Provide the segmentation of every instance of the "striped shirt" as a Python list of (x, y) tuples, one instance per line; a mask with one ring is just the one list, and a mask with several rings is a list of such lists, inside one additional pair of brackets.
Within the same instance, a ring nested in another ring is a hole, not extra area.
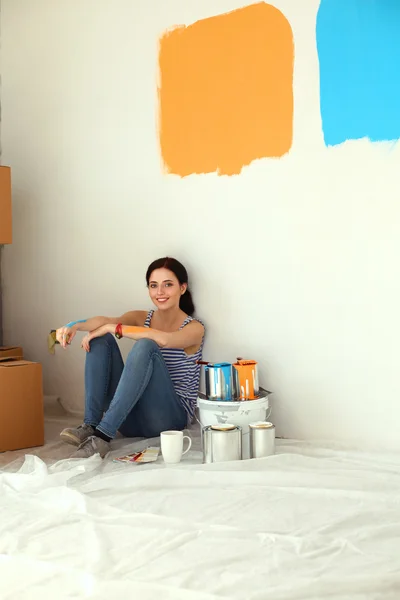
[[(164, 359), (177, 395), (187, 414), (188, 418), (188, 425), (192, 422), (196, 407), (199, 387), (201, 366), (196, 362), (202, 359), (202, 355), (204, 340), (204, 335), (201, 344), (196, 353), (189, 355), (182, 349), (176, 348), (159, 348)], [(179, 330), (183, 329), (186, 325), (194, 320), (198, 321), (204, 326), (201, 320), (188, 316), (180, 326)], [(144, 325), (146, 327), (151, 327), (151, 320), (155, 310), (150, 310), (146, 318)]]

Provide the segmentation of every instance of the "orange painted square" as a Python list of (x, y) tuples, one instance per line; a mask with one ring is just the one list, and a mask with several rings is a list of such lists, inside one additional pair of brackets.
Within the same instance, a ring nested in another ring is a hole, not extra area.
[(294, 48), (292, 31), (289, 22), (279, 10), (264, 1), (232, 12), (205, 19), (188, 26), (177, 27), (165, 33), (160, 41), (159, 61), (160, 73), (159, 98), (159, 129), (161, 153), (166, 172), (183, 176), (195, 173), (217, 172), (226, 175), (237, 174), (254, 160), (267, 157), (280, 157), (289, 151), (292, 143), (293, 121), (293, 78)]

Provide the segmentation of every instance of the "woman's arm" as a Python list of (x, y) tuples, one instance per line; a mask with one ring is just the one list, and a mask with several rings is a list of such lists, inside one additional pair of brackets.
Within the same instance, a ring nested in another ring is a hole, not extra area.
[(114, 317), (98, 316), (90, 318), (83, 322), (79, 322), (73, 327), (76, 327), (76, 331), (92, 331), (107, 324), (116, 324), (121, 323), (128, 326), (142, 326), (144, 322), (147, 312), (145, 311), (129, 311), (118, 317)]
[[(173, 332), (164, 332), (159, 330), (137, 326), (122, 326), (122, 336), (136, 341), (140, 339), (150, 339), (154, 341), (161, 347), (185, 349), (200, 346), (204, 333), (204, 326), (199, 322), (194, 320), (183, 328)], [(92, 339), (110, 333), (115, 334), (115, 324), (106, 324), (95, 331), (93, 331), (86, 337), (88, 342)]]
[(98, 316), (83, 320), (72, 322), (56, 330), (56, 338), (64, 348), (71, 343), (77, 332), (78, 331), (94, 331), (108, 324), (114, 324), (114, 330), (117, 323), (121, 323), (128, 326), (143, 326), (147, 313), (146, 311), (129, 311), (118, 317), (112, 317)]

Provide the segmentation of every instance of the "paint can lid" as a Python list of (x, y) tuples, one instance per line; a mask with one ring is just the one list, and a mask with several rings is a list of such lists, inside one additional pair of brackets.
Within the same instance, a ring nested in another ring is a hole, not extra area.
[(211, 428), (212, 430), (223, 431), (228, 431), (232, 430), (236, 428), (236, 426), (232, 424), (220, 424), (216, 425), (212, 425)]
[(249, 426), (249, 427), (259, 429), (265, 429), (272, 428), (275, 426), (270, 422), (259, 421), (259, 422), (250, 423)]

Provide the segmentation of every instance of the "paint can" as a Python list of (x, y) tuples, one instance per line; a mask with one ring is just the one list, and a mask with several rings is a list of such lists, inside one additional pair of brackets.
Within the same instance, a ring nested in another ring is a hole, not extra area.
[(207, 363), (205, 366), (205, 375), (206, 395), (209, 400), (218, 401), (232, 401), (232, 365), (229, 363)]
[(204, 427), (202, 431), (203, 459), (203, 463), (211, 463), (242, 460), (242, 434), (241, 427), (230, 424), (220, 424)]
[(272, 423), (265, 421), (260, 421), (249, 424), (250, 438), (250, 458), (260, 458), (270, 456), (275, 453), (275, 427)]
[(257, 398), (259, 394), (258, 369), (257, 361), (238, 359), (236, 363), (233, 364), (233, 395), (235, 399), (242, 400), (253, 400)]
[(250, 423), (261, 421), (266, 421), (269, 417), (271, 412), (269, 398), (270, 392), (260, 388), (258, 398), (250, 401), (210, 401), (205, 394), (199, 393), (197, 401), (198, 413), (198, 420), (201, 427), (230, 423), (242, 427), (242, 456), (244, 460), (250, 458), (249, 427)]

